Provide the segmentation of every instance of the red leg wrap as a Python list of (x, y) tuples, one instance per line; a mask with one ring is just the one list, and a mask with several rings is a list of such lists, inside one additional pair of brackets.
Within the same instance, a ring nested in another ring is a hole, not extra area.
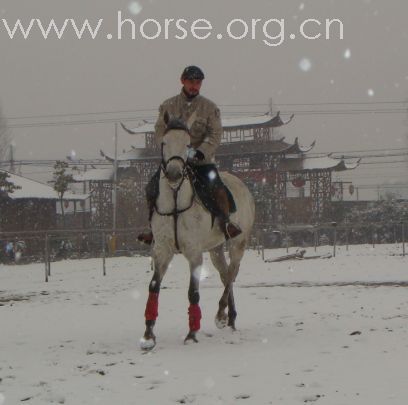
[(190, 304), (188, 311), (189, 317), (189, 325), (190, 331), (197, 331), (200, 329), (201, 311), (201, 310), (198, 304)]
[(146, 306), (145, 313), (145, 319), (148, 320), (156, 320), (158, 316), (158, 300), (159, 294), (157, 293), (150, 292), (149, 295)]

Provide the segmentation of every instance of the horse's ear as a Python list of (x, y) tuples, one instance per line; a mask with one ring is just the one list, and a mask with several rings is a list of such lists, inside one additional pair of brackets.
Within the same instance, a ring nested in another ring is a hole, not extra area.
[(169, 121), (170, 121), (170, 117), (168, 111), (166, 110), (164, 114), (164, 118), (163, 116), (165, 124), (168, 125)]
[(194, 123), (196, 119), (197, 115), (196, 111), (194, 111), (191, 115), (186, 123), (186, 125), (189, 131), (191, 130), (191, 128)]

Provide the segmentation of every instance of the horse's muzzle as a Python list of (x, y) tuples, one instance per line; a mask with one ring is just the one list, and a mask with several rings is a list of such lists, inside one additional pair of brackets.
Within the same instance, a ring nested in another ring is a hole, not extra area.
[(172, 167), (167, 169), (166, 176), (170, 183), (176, 183), (178, 182), (182, 179), (183, 175), (182, 171), (178, 168), (176, 167)]

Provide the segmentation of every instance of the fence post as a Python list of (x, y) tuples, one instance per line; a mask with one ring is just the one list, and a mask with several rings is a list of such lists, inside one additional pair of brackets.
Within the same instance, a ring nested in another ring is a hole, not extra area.
[(349, 248), (349, 229), (347, 225), (346, 226), (346, 230), (345, 228), (346, 236), (346, 249), (348, 252)]
[(51, 260), (50, 255), (51, 257), (50, 246), (50, 238), (48, 235), (47, 240), (47, 249), (48, 255), (47, 253), (48, 269), (48, 276), (51, 276)]
[(265, 236), (265, 231), (266, 230), (262, 229), (262, 260), (264, 261), (265, 256), (264, 252)]
[(337, 227), (336, 229), (337, 224), (336, 222), (332, 222), (332, 225), (334, 229), (333, 234), (333, 257), (336, 257), (336, 250), (337, 234)]
[(374, 249), (375, 247), (375, 238), (376, 240), (375, 231), (375, 227), (373, 224), (372, 231), (372, 243)]
[(106, 276), (106, 258), (105, 241), (105, 233), (103, 230), (102, 235), (102, 250), (103, 268), (103, 276)]
[(316, 253), (317, 249), (317, 228), (315, 228), (314, 231), (314, 250)]
[(49, 271), (48, 266), (48, 254), (49, 256), (48, 247), (48, 235), (49, 234), (45, 233), (45, 242), (44, 253), (45, 271), (45, 282), (48, 282)]
[(403, 256), (405, 256), (405, 224), (406, 223), (402, 222), (402, 238), (403, 252)]
[(285, 231), (286, 247), (286, 251), (288, 254), (289, 250), (289, 246), (288, 233), (286, 225), (285, 227)]

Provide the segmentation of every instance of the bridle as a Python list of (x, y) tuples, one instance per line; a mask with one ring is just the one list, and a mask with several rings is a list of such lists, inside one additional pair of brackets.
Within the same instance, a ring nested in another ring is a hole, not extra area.
[[(176, 155), (171, 157), (166, 161), (164, 158), (163, 150), (164, 144), (163, 142), (161, 145), (161, 162), (160, 167), (171, 188), (173, 192), (174, 207), (171, 212), (160, 212), (157, 207), (156, 202), (155, 203), (154, 208), (158, 215), (163, 216), (172, 216), (174, 220), (174, 226), (175, 244), (177, 251), (180, 251), (178, 239), (178, 219), (179, 215), (189, 210), (193, 205), (195, 197), (195, 190), (193, 184), (194, 180), (194, 174), (190, 165), (188, 165), (186, 161), (183, 157)], [(173, 160), (177, 160), (181, 161), (183, 167), (182, 172), (182, 178), (178, 184), (175, 188), (170, 185), (169, 180), (167, 169), (167, 165)], [(192, 195), (190, 203), (186, 208), (182, 209), (178, 209), (177, 204), (178, 194), (183, 184), (186, 179), (189, 181), (192, 189)]]

